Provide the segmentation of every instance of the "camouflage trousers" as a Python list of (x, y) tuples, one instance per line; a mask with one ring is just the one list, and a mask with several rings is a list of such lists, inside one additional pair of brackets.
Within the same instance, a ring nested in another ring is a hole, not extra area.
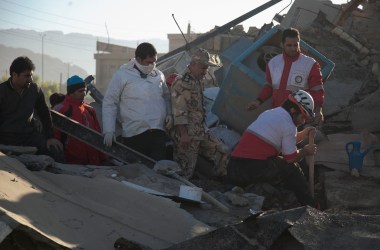
[(213, 172), (218, 176), (225, 176), (227, 173), (227, 166), (229, 158), (229, 152), (227, 146), (219, 139), (215, 136), (207, 132), (206, 132), (203, 140), (192, 140), (189, 146), (185, 148), (178, 145), (178, 140), (174, 139), (174, 160), (180, 165), (181, 169), (181, 173), (180, 173), (182, 177), (188, 179), (193, 176), (197, 161), (198, 155), (200, 155), (209, 160), (213, 162)]

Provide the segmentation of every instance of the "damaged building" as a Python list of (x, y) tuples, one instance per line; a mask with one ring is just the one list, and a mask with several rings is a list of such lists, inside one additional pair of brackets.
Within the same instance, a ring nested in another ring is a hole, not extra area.
[[(239, 18), (225, 26), (215, 28), (208, 33), (191, 35), (190, 26), (186, 35), (190, 44), (181, 43), (178, 34), (167, 35), (172, 43), (170, 53), (159, 56), (158, 67), (167, 75), (182, 72), (192, 56), (186, 46), (202, 47), (209, 50), (220, 67), (213, 69), (207, 77), (207, 87), (204, 92), (208, 127), (232, 149), (247, 125), (269, 106), (264, 106), (255, 113), (247, 113), (244, 108), (248, 100), (255, 98), (265, 79), (265, 63), (280, 52), (279, 37), (283, 27), (294, 27), (300, 30), (302, 51), (316, 59), (321, 65), (325, 91), (324, 122), (315, 160), (315, 196), (321, 203), (321, 208), (299, 207), (291, 191), (263, 183), (246, 188), (229, 187), (209, 178), (206, 167), (208, 163), (200, 158), (197, 168), (200, 177), (186, 181), (175, 174), (176, 164), (170, 161), (154, 162), (128, 152), (122, 157), (117, 144), (111, 153), (120, 165), (106, 167), (74, 165), (56, 163), (47, 157), (34, 155), (35, 149), (0, 145), (0, 249), (298, 249), (380, 249), (380, 145), (378, 139), (380, 135), (380, 28), (380, 0), (353, 0), (339, 6), (327, 1), (307, 1), (295, 0), (286, 15), (276, 15), (273, 23), (243, 31)], [(97, 97), (101, 97), (114, 70), (134, 54), (133, 48), (98, 43), (96, 82)], [(353, 146), (358, 146), (362, 164), (360, 171), (354, 171), (348, 166)], [(183, 185), (202, 188), (199, 199), (180, 195), (180, 190)], [(74, 125), (52, 113), (54, 125), (63, 129)], [(86, 138), (87, 142), (100, 150), (105, 150), (98, 138)], [(251, 17), (261, 10), (250, 12)], [(98, 109), (101, 104), (93, 103)]]

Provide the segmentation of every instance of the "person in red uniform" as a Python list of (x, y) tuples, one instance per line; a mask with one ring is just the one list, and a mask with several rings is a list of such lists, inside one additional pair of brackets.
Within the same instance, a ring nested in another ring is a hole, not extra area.
[(279, 107), (287, 98), (290, 93), (299, 90), (307, 91), (313, 97), (315, 104), (315, 123), (319, 125), (323, 123), (324, 119), (322, 111), (322, 107), (324, 102), (324, 91), (320, 66), (316, 60), (301, 53), (300, 46), (300, 35), (298, 30), (293, 28), (288, 28), (283, 31), (281, 45), (283, 49), (283, 53), (272, 58), (268, 63), (266, 67), (266, 81), (259, 94), (257, 99), (249, 103), (247, 107), (248, 110), (253, 110), (259, 107), (264, 102), (272, 96), (272, 108)]
[(297, 92), (290, 94), (282, 106), (265, 111), (251, 124), (247, 128), (231, 155), (227, 170), (227, 175), (228, 181), (232, 184), (243, 187), (256, 183), (281, 181), (287, 189), (293, 191), (301, 205), (308, 205), (313, 206), (314, 202), (308, 187), (307, 181), (303, 173), (299, 164), (305, 156), (310, 156), (316, 153), (316, 144), (307, 144), (301, 149), (297, 149), (296, 144), (309, 137), (309, 134), (314, 137), (316, 130), (314, 127), (308, 127), (297, 133), (297, 127), (300, 126), (313, 116), (314, 103), (311, 95), (301, 89)]
[[(80, 123), (89, 128), (98, 132), (101, 132), (101, 128), (96, 115), (95, 109), (84, 102), (84, 98), (86, 94), (86, 88), (85, 83), (81, 77), (74, 75), (67, 80), (67, 93), (63, 102), (55, 106), (55, 110)], [(55, 132), (55, 137), (60, 140), (64, 145), (64, 151), (66, 163), (71, 164), (94, 165), (98, 165), (107, 164), (107, 156), (94, 148), (80, 141), (57, 130)]]

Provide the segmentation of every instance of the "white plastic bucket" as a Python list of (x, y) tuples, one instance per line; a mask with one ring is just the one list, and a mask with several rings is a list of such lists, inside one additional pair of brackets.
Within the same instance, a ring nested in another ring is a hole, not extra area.
[(202, 188), (194, 187), (183, 185), (181, 185), (180, 188), (179, 196), (183, 198), (185, 198), (191, 200), (197, 201), (201, 201), (202, 192)]

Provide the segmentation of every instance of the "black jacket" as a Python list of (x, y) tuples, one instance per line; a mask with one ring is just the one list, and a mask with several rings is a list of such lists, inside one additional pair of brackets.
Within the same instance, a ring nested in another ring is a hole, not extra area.
[(33, 124), (33, 118), (36, 112), (42, 123), (46, 139), (53, 138), (52, 120), (49, 109), (46, 103), (44, 95), (40, 87), (35, 83), (31, 83), (28, 88), (24, 89), (21, 95), (14, 90), (10, 83), (10, 79), (0, 84), (0, 144), (3, 137), (8, 139), (12, 136), (18, 137), (23, 136), (27, 136), (37, 131)]

